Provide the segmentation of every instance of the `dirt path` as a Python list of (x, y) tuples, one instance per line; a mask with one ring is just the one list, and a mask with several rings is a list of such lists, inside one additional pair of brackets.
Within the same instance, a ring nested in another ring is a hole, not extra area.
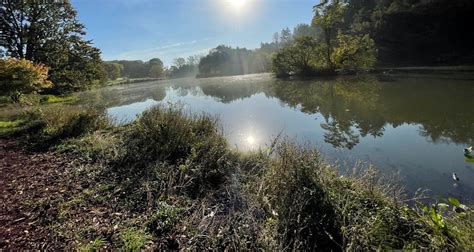
[(60, 249), (65, 241), (61, 241), (58, 236), (51, 233), (48, 227), (57, 217), (58, 213), (55, 203), (69, 196), (65, 192), (73, 191), (75, 186), (66, 183), (64, 173), (74, 163), (62, 155), (58, 155), (50, 152), (42, 153), (31, 153), (21, 149), (15, 140), (9, 139), (0, 139), (0, 192), (2, 199), (0, 213), (0, 250), (33, 249)]

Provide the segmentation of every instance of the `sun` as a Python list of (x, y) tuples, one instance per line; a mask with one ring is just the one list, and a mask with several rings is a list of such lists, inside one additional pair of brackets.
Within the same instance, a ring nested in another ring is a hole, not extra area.
[(247, 139), (246, 138), (248, 144), (253, 145), (255, 142), (255, 138), (252, 136), (248, 136)]
[(247, 0), (226, 0), (227, 2), (231, 4), (234, 8), (239, 9), (241, 8), (246, 4)]

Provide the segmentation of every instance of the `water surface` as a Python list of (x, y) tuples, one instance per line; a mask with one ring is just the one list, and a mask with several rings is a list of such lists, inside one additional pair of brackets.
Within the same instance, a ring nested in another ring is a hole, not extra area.
[[(202, 79), (182, 79), (118, 86), (81, 94), (81, 102), (104, 107), (109, 114), (121, 122), (130, 121), (147, 108), (156, 104), (180, 103), (191, 112), (205, 112), (220, 117), (226, 138), (233, 147), (243, 151), (265, 147), (280, 133), (321, 150), (330, 160), (339, 164), (342, 170), (352, 168), (358, 160), (373, 164), (386, 174), (397, 173), (410, 193), (419, 188), (431, 189), (432, 195), (457, 197), (465, 201), (472, 201), (474, 197), (474, 165), (464, 156), (463, 148), (474, 143), (474, 76), (459, 73), (438, 75), (390, 75), (346, 77), (300, 81), (289, 81), (275, 80), (269, 75), (252, 75), (233, 77)], [(453, 184), (452, 172), (456, 172), (461, 180)]]

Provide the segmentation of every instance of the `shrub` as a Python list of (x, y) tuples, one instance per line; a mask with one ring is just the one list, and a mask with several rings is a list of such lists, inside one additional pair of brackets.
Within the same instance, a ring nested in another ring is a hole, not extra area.
[[(320, 248), (336, 250), (421, 249), (452, 249), (465, 247), (469, 236), (457, 234), (459, 230), (467, 230), (470, 224), (468, 220), (461, 225), (455, 225), (450, 229), (439, 229), (431, 219), (419, 214), (400, 200), (396, 188), (380, 178), (372, 168), (368, 168), (365, 172), (347, 177), (339, 177), (336, 169), (323, 161), (316, 150), (302, 148), (287, 142), (283, 142), (278, 146), (275, 158), (269, 166), (264, 176), (263, 193), (260, 198), (266, 209), (268, 221), (274, 224), (266, 226), (275, 229), (271, 233), (281, 249), (311, 249)], [(452, 218), (446, 218), (447, 223)]]
[(50, 88), (54, 85), (48, 79), (48, 67), (40, 64), (34, 64), (33, 62), (23, 59), (9, 58), (5, 60), (0, 58), (0, 95), (6, 95), (11, 97), (16, 102), (18, 102), (21, 95), (28, 93), (36, 92), (46, 88)]
[(73, 107), (58, 105), (53, 105), (29, 114), (30, 121), (38, 121), (39, 126), (35, 131), (31, 130), (30, 134), (31, 142), (38, 144), (41, 146), (48, 146), (69, 138), (75, 138), (94, 131), (108, 127), (109, 123), (103, 112), (90, 108)]
[(208, 188), (215, 188), (224, 182), (232, 164), (232, 155), (228, 149), (226, 141), (219, 131), (217, 125), (217, 120), (207, 115), (189, 116), (180, 108), (171, 107), (165, 108), (157, 106), (150, 109), (142, 114), (124, 133), (122, 147), (125, 153), (115, 166), (122, 174), (131, 174), (135, 177), (139, 178), (144, 176), (150, 178), (167, 179), (167, 190), (173, 190), (177, 188), (192, 195), (196, 196)]
[(277, 219), (276, 225), (277, 241), (280, 241), (280, 249), (297, 250), (313, 250), (317, 249), (334, 250), (340, 249), (339, 245), (342, 241), (336, 214), (331, 205), (329, 197), (324, 187), (323, 173), (327, 172), (325, 165), (320, 158), (318, 152), (310, 150), (304, 150), (290, 143), (284, 142), (278, 146), (275, 159), (265, 175), (264, 202), (271, 218)]

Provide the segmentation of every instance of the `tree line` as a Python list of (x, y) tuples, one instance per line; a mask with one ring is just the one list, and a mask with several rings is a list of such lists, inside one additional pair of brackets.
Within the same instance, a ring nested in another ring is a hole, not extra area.
[[(68, 0), (55, 3), (39, 3), (32, 1), (5, 0), (0, 2), (0, 73), (1, 95), (17, 96), (21, 92), (46, 90), (59, 93), (79, 91), (102, 85), (108, 80), (114, 80), (121, 77), (134, 78), (167, 78), (224, 76), (265, 72), (273, 72), (278, 76), (336, 74), (342, 72), (356, 72), (379, 66), (470, 64), (474, 62), (474, 47), (470, 44), (474, 39), (474, 28), (469, 25), (474, 8), (474, 3), (469, 0), (324, 0), (313, 7), (314, 15), (311, 24), (300, 24), (292, 30), (285, 28), (279, 33), (275, 33), (271, 42), (261, 44), (259, 48), (252, 50), (219, 45), (206, 55), (175, 59), (171, 67), (165, 67), (160, 59), (154, 58), (146, 62), (137, 60), (102, 61), (100, 50), (92, 45), (92, 41), (84, 39), (85, 27), (77, 20), (77, 13)], [(23, 80), (19, 81), (18, 72), (29, 76)], [(47, 75), (47, 80), (40, 77)], [(25, 86), (18, 85), (21, 81)]]
[(293, 75), (330, 75), (363, 71), (378, 66), (454, 65), (474, 63), (474, 48), (471, 44), (474, 39), (474, 28), (469, 25), (474, 8), (474, 2), (467, 0), (452, 1), (444, 0), (324, 0), (313, 7), (314, 16), (310, 24), (299, 24), (292, 32), (288, 27), (273, 36), (273, 41), (269, 43), (262, 43), (260, 48), (253, 50), (234, 48), (222, 45), (212, 50), (200, 63), (199, 76), (232, 75), (271, 71), (281, 77)]
[(65, 93), (84, 90), (99, 86), (105, 85), (107, 80), (114, 80), (121, 77), (136, 78), (158, 78), (164, 76), (165, 71), (162, 60), (154, 58), (146, 62), (140, 61), (116, 61), (104, 62), (101, 58), (101, 53), (99, 49), (93, 46), (92, 41), (84, 39), (85, 31), (85, 26), (78, 21), (76, 11), (69, 1), (65, 1), (50, 3), (40, 3), (36, 1), (27, 1), (5, 0), (0, 2), (0, 95), (7, 95), (17, 100), (20, 94), (25, 93), (43, 91), (54, 93)]
[(164, 65), (162, 61), (158, 58), (153, 58), (145, 62), (141, 60), (119, 60), (103, 62), (109, 79), (114, 80), (121, 77), (134, 78), (159, 78), (164, 76)]

